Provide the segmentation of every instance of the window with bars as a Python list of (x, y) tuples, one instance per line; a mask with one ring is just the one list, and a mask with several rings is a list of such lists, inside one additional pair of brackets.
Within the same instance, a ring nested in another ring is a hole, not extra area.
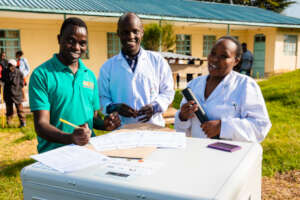
[(216, 36), (212, 35), (204, 35), (203, 38), (203, 57), (207, 57), (209, 55), (212, 48), (216, 41)]
[(191, 55), (191, 35), (179, 34), (177, 34), (176, 37), (176, 53), (181, 54), (187, 55)]
[(15, 54), (19, 49), (20, 51), (20, 35), (19, 30), (1, 30), (0, 28), (0, 52), (5, 52), (8, 60), (9, 59), (15, 58)]
[(120, 52), (121, 48), (121, 44), (118, 36), (117, 33), (109, 32), (107, 34), (107, 57), (110, 58), (116, 55)]
[(285, 35), (284, 38), (284, 50), (283, 48), (284, 55), (294, 56), (297, 55), (297, 36), (295, 35)]

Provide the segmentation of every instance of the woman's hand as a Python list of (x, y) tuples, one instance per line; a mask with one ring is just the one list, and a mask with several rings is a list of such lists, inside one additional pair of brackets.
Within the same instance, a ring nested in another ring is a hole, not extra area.
[(215, 136), (220, 135), (221, 127), (221, 120), (212, 120), (201, 124), (201, 127), (203, 131), (204, 131), (207, 136), (207, 137), (211, 138)]
[(194, 117), (194, 111), (195, 113), (198, 109), (198, 108), (197, 104), (194, 101), (190, 101), (182, 105), (179, 115), (179, 119), (182, 121), (187, 121), (189, 119)]

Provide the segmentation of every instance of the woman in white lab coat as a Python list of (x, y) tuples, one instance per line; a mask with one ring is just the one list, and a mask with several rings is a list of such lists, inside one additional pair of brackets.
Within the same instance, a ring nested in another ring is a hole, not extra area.
[(237, 73), (231, 69), (239, 63), (242, 53), (242, 49), (238, 40), (230, 36), (224, 36), (219, 39), (213, 47), (208, 58), (208, 65), (209, 75), (199, 77), (189, 82), (188, 86), (193, 92), (206, 113), (209, 120), (202, 125), (194, 113), (198, 109), (194, 101), (187, 102), (183, 97), (180, 110), (176, 113), (175, 120), (175, 127), (177, 131), (186, 132), (187, 136), (202, 138), (209, 138), (218, 137), (221, 139), (225, 139), (239, 141), (260, 142), (264, 139), (271, 127), (271, 124), (261, 91), (255, 80), (247, 76)]

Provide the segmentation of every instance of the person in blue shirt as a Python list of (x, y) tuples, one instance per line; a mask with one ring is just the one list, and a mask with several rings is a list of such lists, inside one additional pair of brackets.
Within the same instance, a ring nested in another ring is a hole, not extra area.
[(240, 69), (240, 73), (244, 73), (249, 76), (250, 76), (253, 63), (253, 56), (251, 52), (247, 49), (247, 45), (246, 43), (242, 43), (242, 48), (243, 52), (241, 61), (240, 66), (241, 64)]

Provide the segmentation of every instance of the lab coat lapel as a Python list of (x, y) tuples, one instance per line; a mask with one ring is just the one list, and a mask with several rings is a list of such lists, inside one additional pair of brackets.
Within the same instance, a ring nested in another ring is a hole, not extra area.
[(127, 71), (132, 74), (133, 73), (125, 58), (123, 56), (121, 52), (120, 52), (117, 57), (118, 62), (121, 68), (123, 68)]
[(140, 56), (138, 58), (137, 64), (135, 69), (134, 74), (138, 74), (140, 72), (138, 71), (143, 71), (143, 67), (145, 67), (146, 66), (147, 68), (146, 63), (145, 65), (147, 57), (146, 51), (142, 48), (140, 48)]
[(205, 102), (205, 91), (207, 78), (208, 76), (207, 75), (202, 79), (201, 80), (199, 90), (200, 92), (200, 96), (199, 94), (201, 102)]
[[(224, 91), (225, 87), (229, 87), (233, 74), (233, 72), (230, 72), (218, 85), (213, 91), (207, 99), (207, 101), (211, 101), (211, 100), (216, 98), (218, 99), (223, 96), (224, 98), (225, 94), (224, 96)], [(203, 96), (205, 91), (204, 89)]]

